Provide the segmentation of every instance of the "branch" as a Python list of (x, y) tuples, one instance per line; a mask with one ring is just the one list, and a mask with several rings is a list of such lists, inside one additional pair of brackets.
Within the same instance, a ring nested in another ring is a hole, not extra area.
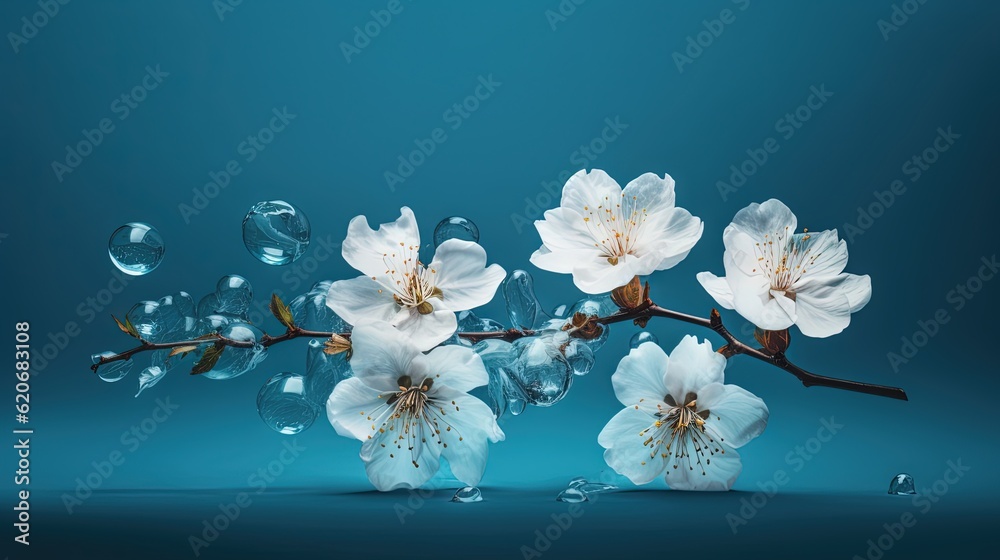
[[(590, 320), (602, 325), (630, 321), (642, 326), (652, 317), (663, 317), (711, 329), (727, 341), (727, 345), (720, 351), (728, 358), (734, 355), (743, 354), (774, 366), (794, 375), (807, 387), (822, 386), (908, 401), (906, 394), (901, 388), (871, 384), (829, 377), (811, 373), (790, 362), (783, 352), (771, 354), (743, 343), (726, 329), (717, 310), (713, 309), (709, 319), (698, 317), (663, 308), (647, 299), (635, 307), (603, 317), (597, 317)], [(90, 368), (96, 372), (101, 365), (130, 358), (137, 353), (186, 346), (198, 346), (208, 344), (248, 348), (254, 346), (254, 342), (236, 340), (220, 336), (211, 338), (162, 343), (153, 343), (143, 340), (139, 346), (112, 356), (103, 357)], [(329, 338), (335, 335), (348, 339), (352, 335), (348, 332), (336, 333), (306, 330), (293, 326), (280, 336), (263, 335), (260, 345), (267, 347), (296, 338)], [(505, 331), (489, 332), (463, 332), (456, 335), (473, 343), (488, 339), (497, 339), (511, 342), (522, 337), (535, 335), (535, 331), (527, 329), (509, 329)]]

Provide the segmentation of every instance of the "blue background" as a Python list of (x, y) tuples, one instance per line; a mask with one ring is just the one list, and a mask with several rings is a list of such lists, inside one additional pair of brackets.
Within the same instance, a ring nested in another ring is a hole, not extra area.
[[(772, 412), (767, 432), (741, 450), (745, 466), (734, 492), (715, 496), (648, 491), (613, 494), (591, 505), (543, 554), (553, 557), (661, 551), (845, 557), (860, 555), (906, 511), (918, 520), (885, 556), (986, 553), (985, 527), (997, 498), (995, 329), (998, 289), (990, 280), (959, 310), (948, 292), (972, 279), (996, 252), (994, 168), (1000, 115), (995, 96), (1000, 6), (984, 2), (926, 2), (886, 39), (877, 22), (892, 17), (893, 2), (582, 2), (542, 2), (403, 2), (399, 12), (353, 55), (343, 50), (387, 2), (242, 3), (223, 13), (204, 2), (70, 2), (23, 44), (1, 48), (3, 122), (1, 233), (3, 331), (12, 339), (14, 321), (29, 321), (36, 353), (74, 321), (82, 330), (32, 375), (32, 549), (8, 545), (17, 558), (72, 548), (69, 557), (186, 557), (189, 538), (248, 486), (248, 477), (279, 457), (287, 437), (270, 431), (258, 418), (254, 399), (263, 379), (279, 371), (304, 371), (305, 342), (278, 345), (255, 371), (227, 383), (189, 377), (179, 370), (136, 399), (134, 374), (117, 385), (100, 382), (88, 369), (92, 352), (131, 346), (110, 320), (137, 302), (184, 289), (200, 298), (226, 273), (250, 278), (261, 307), (274, 289), (292, 297), (316, 281), (356, 275), (340, 257), (319, 251), (320, 239), (339, 244), (351, 217), (364, 213), (373, 224), (396, 219), (400, 205), (414, 208), (426, 241), (440, 218), (459, 214), (475, 221), (492, 262), (531, 270), (546, 308), (577, 299), (570, 278), (531, 269), (528, 258), (540, 241), (526, 221), (551, 204), (544, 186), (584, 166), (605, 169), (623, 184), (644, 172), (670, 173), (677, 181), (677, 202), (705, 221), (705, 235), (683, 264), (649, 278), (658, 304), (705, 316), (714, 303), (693, 278), (702, 269), (722, 274), (722, 231), (738, 209), (776, 196), (796, 211), (801, 227), (844, 230), (897, 179), (907, 190), (850, 242), (850, 272), (871, 274), (875, 295), (843, 334), (822, 341), (795, 337), (790, 356), (816, 373), (905, 387), (909, 403), (801, 385), (792, 376), (743, 357), (731, 359), (726, 378), (764, 398)], [(483, 487), (487, 502), (469, 507), (449, 504), (447, 490), (426, 499), (400, 524), (397, 509), (413, 495), (371, 493), (354, 440), (340, 438), (324, 420), (294, 438), (304, 450), (201, 555), (219, 557), (283, 551), (375, 557), (400, 551), (419, 557), (518, 557), (566, 506), (551, 499), (570, 477), (608, 476), (595, 435), (619, 408), (608, 380), (636, 327), (619, 325), (596, 363), (559, 405), (502, 421), (508, 440), (493, 447)], [(252, 203), (277, 197), (302, 206), (312, 222), (314, 242), (297, 269), (267, 266), (251, 258), (241, 242), (240, 221)], [(167, 240), (166, 257), (155, 273), (134, 279), (90, 322), (79, 306), (105, 289), (115, 275), (105, 244), (115, 227), (136, 219), (154, 224)], [(908, 499), (884, 495), (890, 477), (905, 470), (927, 489), (958, 459), (971, 470), (925, 513)], [(61, 498), (117, 450), (126, 458), (93, 495), (68, 513)], [(909, 362), (894, 370), (887, 357), (941, 308), (950, 319)], [(438, 127), (448, 136), (404, 182), (390, 189), (384, 176)], [(781, 469), (790, 481), (733, 535), (727, 518)], [(57, 176), (51, 165), (107, 117), (115, 127), (72, 172)], [(781, 147), (737, 190), (723, 197), (717, 185), (770, 137)], [(284, 107), (296, 117), (250, 162), (238, 147)], [(133, 452), (121, 434), (149, 417), (159, 397), (180, 407)], [(916, 181), (902, 166), (934, 143), (940, 126), (960, 136)], [(830, 416), (845, 427), (799, 469), (786, 456), (807, 442)], [(788, 138), (777, 122), (806, 102), (812, 86), (834, 93)], [(168, 75), (126, 116), (112, 104), (157, 66)], [(501, 84), (455, 130), (445, 111), (474, 93), (481, 78)], [(235, 158), (242, 170), (195, 214), (183, 214), (211, 177)], [(0, 7), (0, 30), (15, 33), (41, 8), (33, 1), (10, 1)], [(726, 8), (735, 18), (684, 64), (674, 61)], [(686, 332), (719, 339), (686, 325), (653, 320), (649, 328), (669, 351)], [(608, 118), (628, 125), (591, 160), (577, 151), (602, 136)], [(12, 523), (13, 477), (5, 473), (4, 508)], [(480, 314), (506, 321), (499, 297)], [(737, 314), (723, 314), (734, 332), (749, 333)], [(12, 474), (17, 459), (9, 448), (0, 462)], [(9, 375), (3, 392), (12, 400), (15, 380)]]

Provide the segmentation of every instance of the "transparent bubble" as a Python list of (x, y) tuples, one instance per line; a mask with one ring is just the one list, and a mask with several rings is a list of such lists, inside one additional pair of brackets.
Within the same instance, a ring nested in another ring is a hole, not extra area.
[(350, 330), (350, 326), (326, 305), (326, 301), (332, 281), (327, 280), (314, 284), (308, 292), (298, 296), (288, 303), (294, 319), (297, 326), (307, 330), (313, 330), (327, 332), (344, 332)]
[(578, 488), (588, 483), (588, 481), (583, 477), (575, 477), (568, 482), (567, 488), (575, 488), (580, 489)]
[(566, 348), (564, 352), (566, 359), (573, 371), (574, 375), (585, 375), (591, 370), (595, 363), (595, 357), (593, 351), (590, 347), (578, 340), (573, 340)]
[(549, 319), (548, 315), (542, 310), (534, 291), (533, 280), (530, 274), (523, 270), (514, 270), (503, 283), (501, 288), (506, 304), (511, 326), (515, 328), (532, 329)]
[(199, 335), (207, 334), (211, 332), (219, 332), (235, 320), (231, 317), (215, 314), (211, 314), (199, 319), (197, 329)]
[(143, 391), (152, 387), (161, 381), (165, 377), (166, 371), (164, 368), (157, 366), (148, 366), (140, 373), (138, 385), (138, 390), (135, 397), (138, 397)]
[(247, 312), (252, 302), (253, 292), (250, 282), (244, 277), (237, 275), (228, 275), (223, 277), (218, 281), (215, 295), (218, 302), (216, 311), (222, 313), (241, 315)]
[(463, 217), (457, 216), (453, 216), (444, 219), (436, 225), (433, 235), (433, 239), (435, 247), (439, 246), (445, 241), (449, 239), (458, 239), (467, 241), (478, 242), (480, 235), (479, 230), (475, 223)]
[[(472, 349), (480, 356), (489, 375), (488, 392), (492, 402), (491, 407), (495, 416), (499, 418), (509, 409), (516, 415), (523, 409), (523, 395), (515, 382), (511, 380), (509, 372), (513, 369), (517, 356), (516, 350), (512, 344), (505, 341), (493, 339), (487, 339), (476, 344)], [(516, 412), (510, 408), (513, 401), (520, 401), (519, 410)]]
[(586, 494), (577, 488), (567, 488), (559, 493), (556, 498), (556, 501), (567, 503), (581, 503), (589, 500)]
[(466, 486), (457, 490), (451, 501), (459, 503), (471, 503), (480, 502), (483, 500), (481, 490), (477, 487)]
[[(573, 370), (558, 348), (564, 340), (556, 341), (554, 336), (537, 336), (518, 339), (513, 343), (520, 353), (510, 376), (516, 383), (527, 403), (538, 406), (552, 406), (563, 398), (570, 389), (573, 379)], [(565, 333), (555, 333), (568, 338)]]
[(306, 378), (299, 374), (284, 372), (272, 376), (261, 388), (257, 397), (257, 410), (264, 423), (277, 432), (289, 435), (299, 433), (311, 426), (317, 417), (320, 411), (319, 407), (306, 396)]
[[(199, 376), (217, 380), (230, 379), (250, 371), (266, 358), (267, 350), (260, 342), (264, 334), (257, 328), (245, 323), (234, 322), (224, 328), (220, 333), (223, 337), (239, 341), (254, 342), (253, 347), (242, 347), (226, 346), (223, 350), (221, 356), (212, 369)], [(210, 345), (205, 345), (205, 349), (213, 347)]]
[(311, 232), (309, 222), (302, 210), (291, 204), (280, 200), (258, 202), (248, 212), (243, 221), (243, 239), (246, 247), (251, 254), (260, 261), (270, 265), (286, 265), (296, 260), (303, 255), (310, 241)]
[(324, 341), (319, 339), (311, 339), (307, 345), (306, 374), (306, 397), (319, 406), (325, 406), (328, 399), (337, 383), (353, 376), (353, 372), (346, 357), (346, 352), (333, 355), (324, 352)]
[(901, 473), (892, 478), (890, 483), (888, 493), (896, 495), (911, 495), (916, 494), (914, 478), (907, 473)]
[(114, 265), (124, 273), (137, 276), (147, 274), (155, 269), (162, 261), (165, 249), (163, 238), (157, 229), (147, 224), (139, 222), (133, 222), (122, 226), (115, 230), (109, 239), (108, 246), (109, 255)]
[[(98, 377), (107, 382), (115, 382), (124, 378), (131, 370), (134, 364), (133, 360), (122, 360), (105, 364), (99, 367), (97, 373)], [(107, 351), (92, 355), (92, 362), (97, 365), (102, 357), (108, 357), (113, 356), (117, 353), (110, 351)]]
[(631, 337), (629, 344), (630, 348), (634, 349), (639, 347), (642, 344), (648, 342), (658, 344), (658, 338), (650, 332), (644, 330), (638, 332)]

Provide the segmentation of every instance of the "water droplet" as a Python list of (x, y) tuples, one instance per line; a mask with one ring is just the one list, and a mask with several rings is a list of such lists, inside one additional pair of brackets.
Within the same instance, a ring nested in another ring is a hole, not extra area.
[(304, 376), (294, 373), (284, 372), (272, 376), (261, 388), (257, 397), (257, 410), (264, 423), (277, 432), (288, 435), (299, 433), (311, 426), (319, 414), (319, 407), (306, 396), (306, 380)]
[(467, 241), (478, 242), (480, 235), (479, 230), (475, 223), (463, 217), (457, 216), (453, 216), (444, 219), (436, 226), (433, 235), (433, 239), (435, 248), (448, 239), (458, 239)]
[(124, 273), (135, 276), (147, 274), (155, 269), (162, 261), (165, 249), (164, 240), (157, 229), (147, 224), (139, 222), (133, 222), (122, 226), (115, 230), (109, 240), (108, 247), (110, 258), (115, 266)]
[(639, 331), (631, 337), (629, 344), (630, 348), (634, 349), (639, 347), (641, 344), (649, 342), (656, 344), (658, 344), (658, 337), (647, 331)]
[(900, 473), (893, 478), (890, 483), (888, 493), (896, 495), (911, 495), (916, 494), (915, 485), (913, 477), (908, 474)]
[(140, 373), (138, 385), (139, 387), (135, 397), (137, 397), (145, 390), (152, 387), (163, 379), (166, 373), (166, 372), (163, 368), (156, 366), (148, 366)]
[(298, 259), (305, 251), (310, 241), (311, 232), (309, 222), (303, 211), (291, 204), (280, 200), (258, 202), (248, 212), (243, 221), (243, 237), (246, 248), (255, 258), (269, 265), (286, 265)]
[(306, 363), (306, 397), (318, 406), (325, 407), (327, 401), (337, 383), (353, 376), (353, 372), (346, 358), (346, 353), (331, 355), (324, 352), (324, 341), (319, 339), (311, 339), (308, 344)]
[[(262, 332), (254, 326), (240, 322), (234, 322), (225, 327), (221, 332), (221, 336), (235, 340), (256, 343), (250, 347), (240, 347), (228, 346), (223, 349), (221, 356), (213, 369), (199, 376), (216, 380), (230, 379), (250, 371), (266, 358), (267, 350), (259, 342), (263, 336)], [(204, 345), (205, 349), (212, 345)]]
[[(131, 370), (134, 364), (133, 360), (122, 360), (105, 364), (99, 367), (97, 374), (103, 381), (110, 382), (115, 382), (124, 378)], [(106, 351), (92, 355), (92, 363), (97, 364), (102, 357), (110, 357), (117, 353), (110, 351)]]
[(250, 282), (244, 277), (237, 275), (228, 275), (223, 277), (217, 282), (216, 294), (217, 303), (216, 312), (223, 313), (241, 315), (247, 312), (252, 302), (253, 292)]
[[(551, 334), (518, 339), (513, 343), (519, 352), (511, 377), (517, 384), (525, 400), (530, 404), (543, 407), (554, 405), (566, 395), (572, 385), (573, 371), (566, 359), (561, 354), (558, 348), (560, 344)], [(562, 336), (568, 338), (565, 333), (555, 333)]]
[(556, 501), (567, 503), (581, 503), (589, 500), (587, 495), (578, 489), (574, 488), (567, 488), (559, 493), (556, 498)]
[(583, 477), (575, 477), (568, 482), (567, 488), (578, 488), (583, 485), (589, 482)]
[(595, 363), (595, 358), (593, 350), (581, 340), (572, 340), (564, 351), (566, 359), (573, 371), (574, 375), (585, 375), (591, 370)]
[(593, 482), (587, 482), (574, 487), (578, 490), (589, 496), (591, 495), (616, 491), (620, 488), (616, 485)]
[(199, 335), (207, 334), (211, 332), (219, 332), (235, 320), (226, 316), (215, 314), (211, 314), (199, 319), (197, 330)]
[(523, 270), (514, 270), (503, 283), (502, 291), (506, 304), (511, 326), (515, 328), (530, 329), (536, 328), (539, 324), (549, 319), (547, 315), (541, 308), (534, 291), (533, 280), (530, 274)]
[(457, 490), (451, 501), (461, 503), (471, 503), (480, 502), (483, 500), (481, 490), (477, 487), (467, 486)]
[(313, 285), (307, 293), (298, 296), (288, 303), (290, 309), (297, 325), (303, 329), (329, 332), (344, 332), (350, 330), (349, 326), (335, 313), (326, 304), (327, 297), (332, 281), (322, 281)]
[(509, 372), (512, 368), (517, 356), (516, 352), (512, 344), (505, 341), (493, 339), (487, 339), (476, 344), (473, 349), (480, 356), (489, 375), (488, 391), (492, 402), (492, 410), (497, 418), (501, 417), (509, 408), (514, 415), (519, 414), (523, 407), (523, 397), (516, 413), (511, 407), (511, 403), (521, 395), (520, 390), (510, 378)]

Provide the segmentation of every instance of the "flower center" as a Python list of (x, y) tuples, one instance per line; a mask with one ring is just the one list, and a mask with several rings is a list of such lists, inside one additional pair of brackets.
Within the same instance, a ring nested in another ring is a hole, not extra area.
[(386, 400), (367, 415), (367, 419), (373, 422), (371, 426), (372, 433), (368, 438), (388, 436), (393, 439), (379, 441), (380, 448), (388, 449), (389, 459), (397, 459), (397, 453), (402, 452), (405, 445), (414, 468), (421, 467), (418, 461), (423, 445), (428, 443), (428, 437), (433, 442), (446, 448), (449, 446), (441, 439), (442, 430), (449, 432), (454, 431), (460, 441), (464, 440), (463, 435), (445, 418), (449, 414), (460, 410), (455, 401), (451, 401), (451, 407), (447, 411), (445, 403), (435, 401), (430, 394), (435, 380), (427, 376), (420, 384), (415, 386), (410, 376), (404, 374), (397, 379), (398, 391), (380, 394), (378, 398)]
[(696, 393), (688, 393), (680, 406), (669, 393), (664, 398), (667, 408), (657, 404), (658, 411), (654, 416), (658, 419), (650, 427), (639, 434), (643, 437), (650, 434), (643, 445), (650, 448), (650, 459), (655, 459), (658, 453), (662, 459), (673, 459), (673, 469), (677, 469), (683, 464), (693, 471), (696, 465), (704, 476), (706, 473), (705, 467), (710, 464), (710, 458), (717, 453), (724, 454), (725, 450), (720, 448), (704, 427), (711, 413), (708, 409), (698, 410)]
[(388, 278), (387, 285), (393, 292), (393, 299), (400, 307), (415, 308), (420, 314), (428, 314), (434, 311), (433, 305), (427, 300), (434, 297), (443, 298), (443, 292), (435, 284), (437, 271), (433, 268), (429, 268), (419, 261), (417, 254), (419, 247), (400, 242), (400, 252), (383, 253), (383, 261), (386, 266), (385, 274)]
[[(796, 296), (793, 290), (796, 285), (805, 275), (809, 267), (813, 265), (823, 252), (813, 252), (809, 241), (811, 237), (806, 228), (802, 234), (789, 234), (787, 225), (784, 232), (777, 232), (773, 234), (765, 234), (763, 241), (756, 243), (754, 248), (760, 270), (768, 277), (772, 290), (785, 292), (786, 297), (795, 300)], [(751, 272), (757, 272), (758, 268), (754, 268)]]
[(616, 201), (605, 195), (603, 203), (594, 208), (585, 205), (582, 212), (584, 221), (589, 232), (595, 241), (595, 246), (612, 266), (619, 264), (620, 260), (630, 255), (636, 256), (636, 242), (640, 228), (647, 215), (646, 208), (637, 208), (637, 197), (633, 196), (628, 200), (623, 192), (620, 200)]

